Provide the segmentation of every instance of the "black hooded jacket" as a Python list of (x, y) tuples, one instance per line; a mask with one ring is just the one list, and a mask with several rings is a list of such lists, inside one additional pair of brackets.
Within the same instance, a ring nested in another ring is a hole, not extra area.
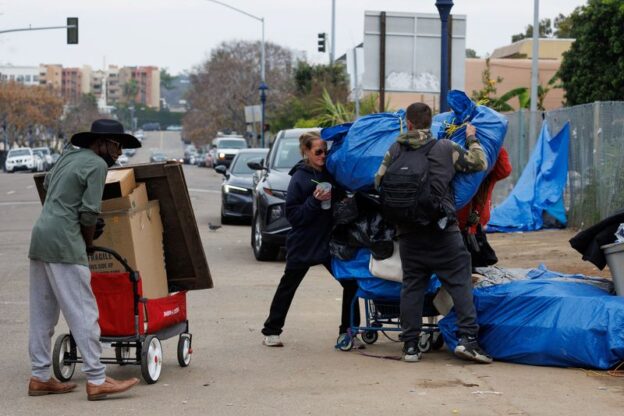
[[(313, 193), (319, 182), (330, 182), (335, 188), (335, 183), (332, 176), (324, 169), (321, 173), (301, 161), (288, 173), (292, 176), (287, 193), (285, 211), (287, 219), (292, 227), (287, 237), (286, 248), (286, 260), (288, 268), (306, 267), (324, 263), (330, 260), (329, 245), (330, 236), (332, 229), (332, 209), (325, 210), (321, 208), (321, 201), (314, 198)], [(335, 201), (338, 193), (332, 188), (332, 203)]]

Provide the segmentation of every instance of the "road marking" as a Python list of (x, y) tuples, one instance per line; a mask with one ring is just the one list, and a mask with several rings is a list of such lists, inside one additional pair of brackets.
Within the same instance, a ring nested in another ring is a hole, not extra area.
[(12, 190), (5, 193), (8, 195), (10, 195), (16, 193), (14, 192), (16, 191)]
[(199, 189), (195, 188), (190, 188), (188, 189), (190, 192), (207, 193), (212, 193), (219, 194), (222, 192), (218, 190)]
[(29, 205), (41, 205), (41, 203), (36, 201), (19, 201), (15, 202), (0, 202), (0, 206), (10, 206)]

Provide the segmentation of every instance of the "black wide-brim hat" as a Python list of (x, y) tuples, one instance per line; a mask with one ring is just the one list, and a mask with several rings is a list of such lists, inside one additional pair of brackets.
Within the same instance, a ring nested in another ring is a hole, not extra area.
[(140, 141), (132, 135), (125, 133), (123, 126), (121, 123), (115, 120), (107, 119), (100, 119), (93, 122), (89, 132), (81, 132), (72, 136), (71, 141), (72, 144), (79, 147), (89, 147), (96, 138), (109, 138), (118, 142), (119, 142), (124, 149), (139, 148), (142, 146)]

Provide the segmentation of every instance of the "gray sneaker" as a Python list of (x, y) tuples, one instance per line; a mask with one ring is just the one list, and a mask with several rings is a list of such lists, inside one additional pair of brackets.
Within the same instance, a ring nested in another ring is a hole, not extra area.
[(403, 351), (403, 355), (402, 359), (406, 362), (418, 362), (421, 360), (422, 354), (418, 347), (418, 343), (414, 341), (409, 341), (404, 343)]
[(262, 344), (268, 347), (283, 347), (283, 344), (281, 340), (279, 335), (270, 335), (265, 337)]
[(477, 341), (476, 337), (461, 336), (458, 343), (454, 351), (455, 355), (463, 359), (477, 362), (483, 364), (489, 364), (493, 362), (493, 358), (486, 353), (479, 345)]

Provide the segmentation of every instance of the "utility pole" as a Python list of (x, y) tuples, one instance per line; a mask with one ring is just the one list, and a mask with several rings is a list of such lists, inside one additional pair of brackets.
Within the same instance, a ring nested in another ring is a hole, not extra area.
[(537, 119), (538, 84), (539, 80), (538, 81), (539, 70), (538, 66), (539, 52), (539, 0), (534, 0), (534, 13), (533, 26), (532, 49), (532, 61), (531, 80), (530, 125), (529, 135), (530, 143), (534, 143), (535, 138), (537, 131), (536, 127)]
[(336, 31), (335, 22), (335, 12), (336, 0), (332, 0), (331, 26), (331, 41), (330, 64), (332, 65), (334, 64), (335, 56), (335, 29)]

